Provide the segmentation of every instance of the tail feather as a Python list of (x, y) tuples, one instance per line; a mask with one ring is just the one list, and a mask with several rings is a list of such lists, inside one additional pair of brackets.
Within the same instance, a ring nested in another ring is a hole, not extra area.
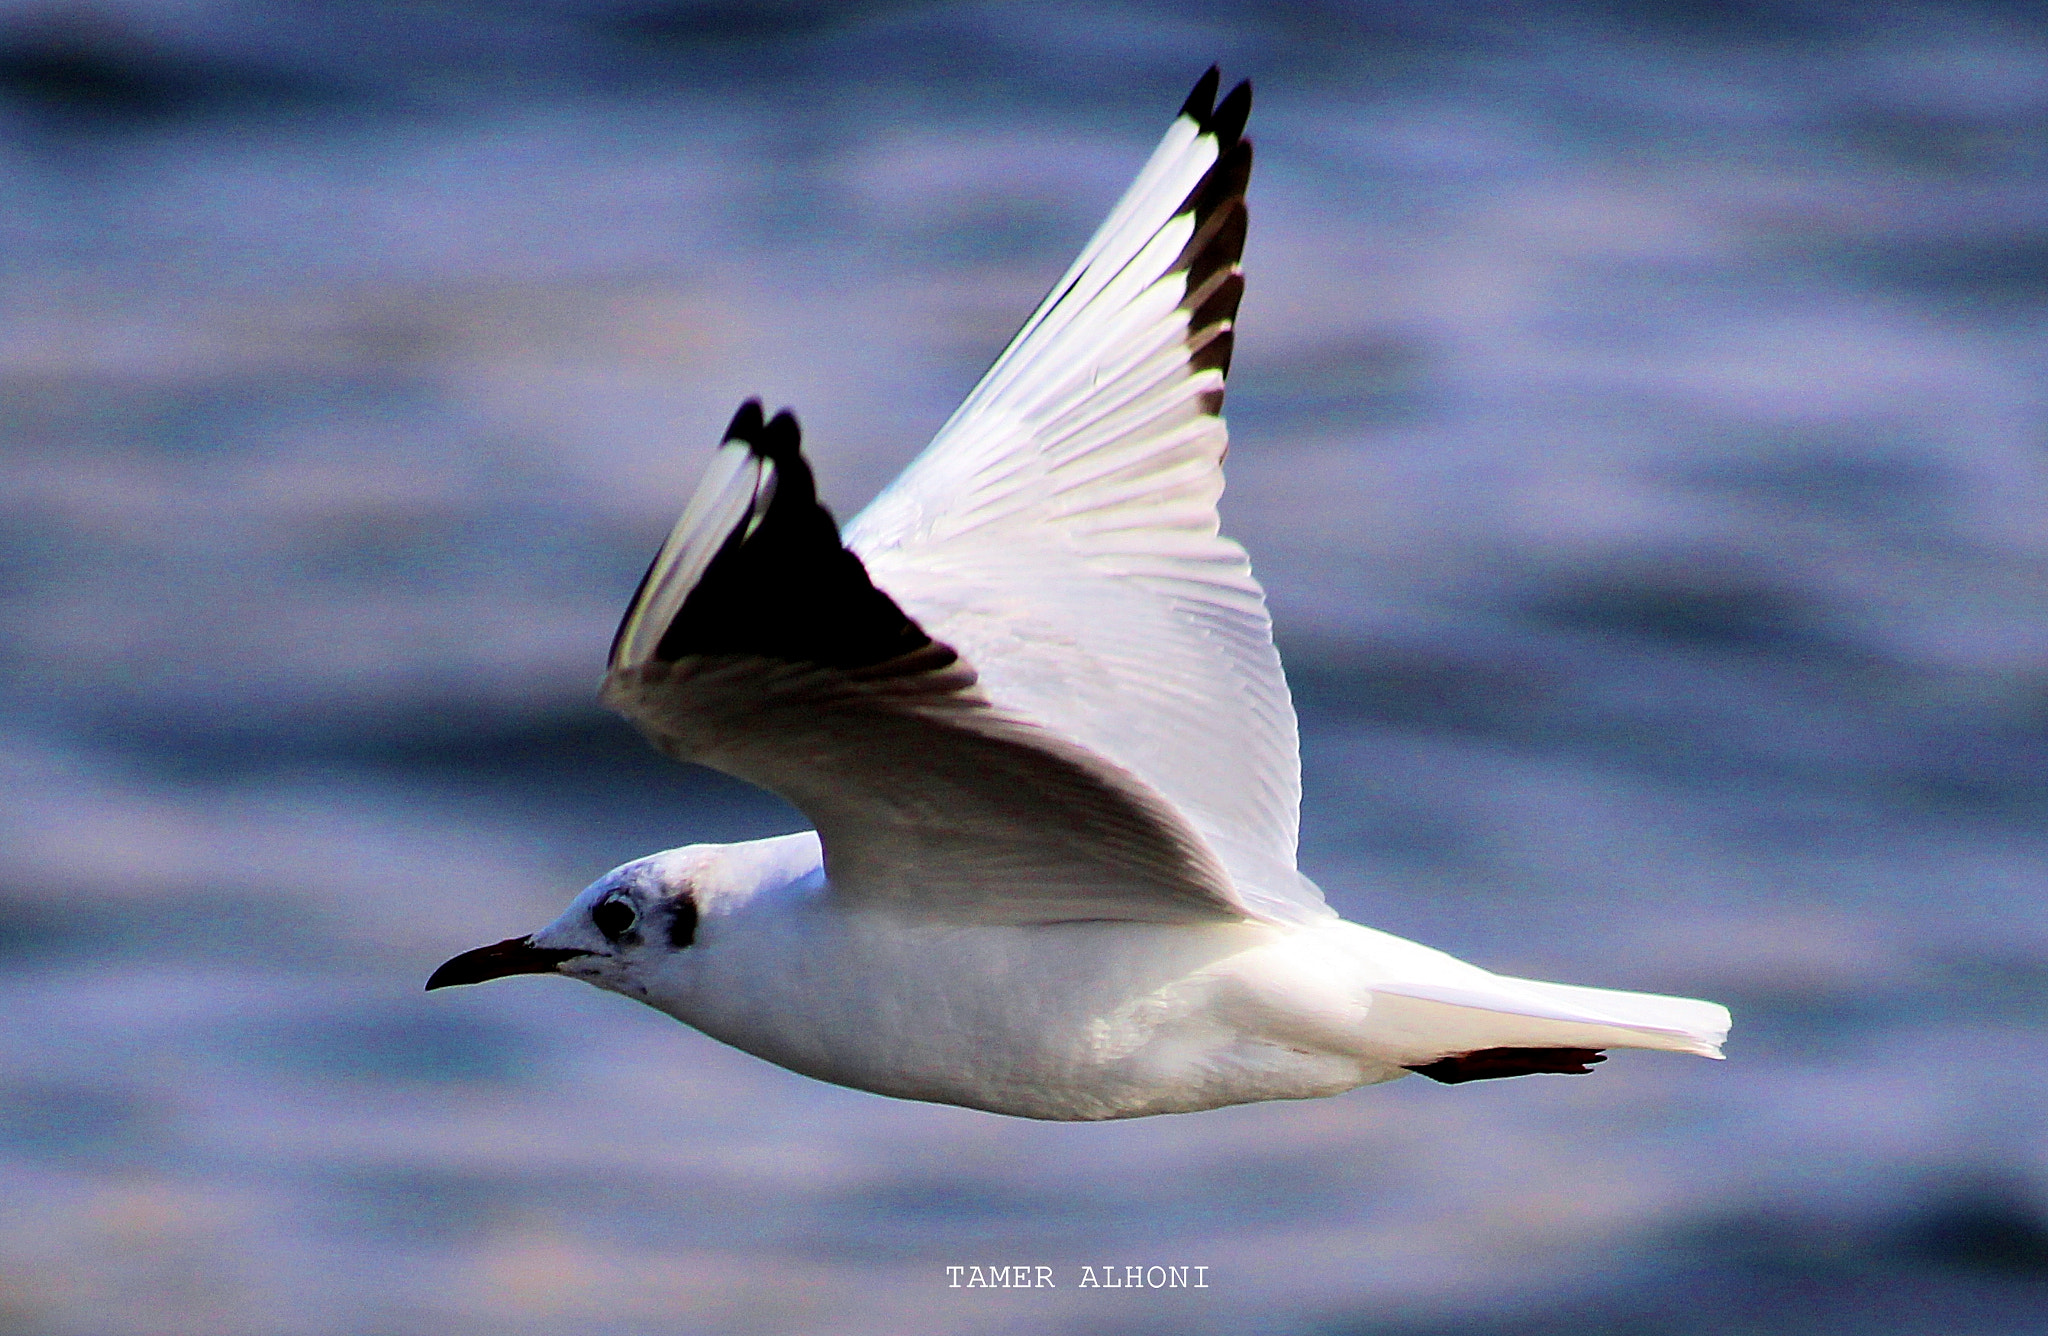
[(1654, 1049), (1718, 1058), (1730, 1024), (1728, 1011), (1717, 1004), (1689, 999), (1493, 976), (1457, 984), (1391, 983), (1377, 985), (1369, 1024), (1376, 1044), (1404, 1054), (1403, 1065), (1422, 1065), (1453, 1054), (1496, 1048)]
[(1732, 1021), (1725, 1005), (1695, 999), (1518, 979), (1507, 981), (1573, 1011), (1610, 1016), (1630, 1026), (1646, 1026), (1690, 1039), (1704, 1056), (1719, 1058)]

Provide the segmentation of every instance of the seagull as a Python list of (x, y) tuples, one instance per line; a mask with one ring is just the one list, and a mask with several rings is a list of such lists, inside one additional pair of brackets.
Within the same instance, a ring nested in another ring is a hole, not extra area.
[(816, 830), (745, 843), (685, 845), (627, 863), (596, 880), (541, 930), (454, 956), (430, 976), (429, 990), (517, 974), (558, 973), (637, 999), (727, 1044), (822, 1081), (887, 1095), (1051, 1121), (1128, 1118), (1333, 1094), (1418, 1073), (1447, 1084), (1541, 1073), (1585, 1074), (1613, 1047), (1719, 1056), (1730, 1016), (1711, 1002), (1512, 978), (1338, 917), (1296, 865), (1300, 788), (1297, 725), (1261, 588), (1240, 545), (1218, 533), (1226, 428), (1220, 414), (1243, 283), (1250, 87), (1242, 82), (1219, 101), (1211, 67), (1107, 220), (921, 456), (843, 531), (818, 499), (794, 415), (744, 403), (627, 609), (611, 650), (601, 696), (672, 758), (709, 766), (783, 796)]

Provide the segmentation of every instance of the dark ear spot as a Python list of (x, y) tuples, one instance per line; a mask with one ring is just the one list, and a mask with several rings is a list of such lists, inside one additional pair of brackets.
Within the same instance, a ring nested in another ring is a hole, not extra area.
[(698, 912), (692, 899), (686, 895), (677, 897), (668, 932), (668, 939), (671, 946), (678, 949), (689, 947), (694, 940), (698, 919)]

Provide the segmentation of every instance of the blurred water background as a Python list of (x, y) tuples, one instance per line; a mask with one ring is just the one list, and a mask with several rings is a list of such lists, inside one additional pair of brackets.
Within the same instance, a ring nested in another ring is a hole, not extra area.
[[(0, 3), (0, 1263), (0, 1331), (49, 1336), (307, 1336), (554, 1332), (1557, 1334), (2030, 1332), (2048, 1324), (2048, 909), (2048, 403), (2048, 22), (2037, 4), (1614, 0), (1456, 5), (1275, 0), (826, 5), (798, 0), (283, 0)], [(420, 982), (449, 953), (535, 927), (606, 867), (662, 846), (796, 828), (772, 799), (664, 763), (592, 702), (603, 647), (645, 561), (741, 396), (797, 407), (829, 498), (848, 516), (924, 442), (1099, 218), (1209, 62), (1257, 82), (1255, 173), (1226, 515), (1269, 587), (1305, 726), (1304, 864), (1346, 914), (1514, 973), (1722, 999), (1738, 1018), (1727, 1064), (1625, 1053), (1590, 1078), (1382, 1087), (1335, 1099), (1102, 1126), (1049, 1126), (835, 1090), (742, 1057), (624, 999), (549, 978), (423, 996)], [(1075, 1290), (1081, 1263), (1207, 1265), (1206, 1291)], [(1058, 1291), (949, 1290), (947, 1264), (1051, 1264)]]

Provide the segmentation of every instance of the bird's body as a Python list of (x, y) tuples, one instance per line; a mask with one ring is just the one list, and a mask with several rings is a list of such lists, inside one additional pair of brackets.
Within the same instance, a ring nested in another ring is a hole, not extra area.
[[(1258, 1099), (1330, 1094), (1372, 1079), (1357, 1058), (1333, 1052), (1330, 1044), (1280, 1048), (1288, 1012), (1318, 1010), (1335, 980), (1275, 968), (1290, 947), (1316, 937), (1255, 923), (1184, 926), (1095, 920), (1036, 925), (960, 924), (886, 911), (844, 912), (828, 887), (816, 841), (799, 836), (718, 851), (728, 871), (760, 866), (762, 881), (706, 907), (697, 939), (707, 946), (729, 932), (730, 950), (706, 950), (702, 968), (654, 970), (644, 979), (645, 1001), (730, 1044), (808, 1076), (883, 1093), (1048, 1119), (1087, 1119), (1182, 1111)], [(1278, 989), (1297, 992), (1305, 1010), (1268, 995)]]
[(816, 837), (808, 833), (736, 845), (685, 847), (625, 866), (591, 888), (534, 942), (587, 942), (590, 906), (610, 894), (689, 884), (698, 916), (688, 951), (655, 951), (641, 968), (596, 951), (562, 963), (561, 972), (625, 993), (734, 1046), (807, 1076), (886, 1094), (1043, 1119), (1104, 1119), (1189, 1111), (1260, 1100), (1319, 1097), (1399, 1077), (1456, 1049), (1649, 1047), (1711, 1052), (1668, 1021), (1666, 1032), (1597, 1022), (1599, 993), (1502, 978), (1428, 948), (1331, 916), (1296, 926), (1247, 921), (1191, 925), (1092, 920), (1023, 925), (958, 923), (883, 909), (848, 910), (830, 888)]
[(1444, 1082), (1585, 1069), (1609, 1046), (1717, 1055), (1728, 1013), (1712, 1003), (1511, 979), (1335, 916), (1295, 865), (1299, 779), (1294, 717), (1261, 593), (1241, 549), (1216, 531), (1225, 435), (1219, 412), (1241, 283), (1248, 87), (1216, 104), (1212, 70), (1109, 220), (921, 459), (842, 534), (816, 498), (794, 419), (747, 404), (630, 606), (615, 641), (604, 696), (664, 750), (776, 790), (816, 822), (818, 831), (743, 844), (687, 846), (624, 865), (593, 884), (548, 928), (451, 959), (428, 986), (557, 971), (644, 1001), (732, 1045), (816, 1078), (890, 1095), (1047, 1119), (1119, 1118), (1330, 1094), (1419, 1071)]

